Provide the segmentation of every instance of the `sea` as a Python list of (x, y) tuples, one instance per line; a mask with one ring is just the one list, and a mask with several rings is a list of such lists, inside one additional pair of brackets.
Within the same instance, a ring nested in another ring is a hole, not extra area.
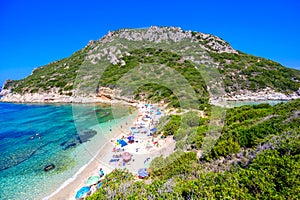
[[(0, 103), (0, 200), (31, 200), (42, 199), (52, 193), (64, 184), (68, 180), (72, 179), (77, 172), (88, 163), (105, 143), (113, 137), (122, 126), (128, 123), (133, 123), (136, 117), (137, 113), (134, 108), (122, 105), (86, 104), (24, 104)], [(257, 104), (257, 102), (234, 102), (233, 107), (237, 106)], [(44, 167), (52, 163), (56, 168), (45, 172)], [(258, 102), (260, 103), (269, 103), (273, 105), (282, 102), (280, 101), (272, 102)]]
[[(41, 199), (49, 195), (62, 185), (67, 180), (73, 177), (95, 154), (116, 132), (118, 127), (134, 119), (135, 112), (134, 108), (126, 106), (115, 106), (99, 104), (22, 104), (0, 103), (0, 200), (25, 200)], [(45, 172), (44, 167), (52, 163), (56, 168)]]
[(257, 101), (227, 101), (227, 103), (226, 101), (227, 107), (231, 108), (234, 107), (238, 107), (246, 105), (250, 105), (267, 104), (271, 104), (269, 105), (273, 106), (280, 103), (285, 103), (289, 101), (283, 100), (259, 100)]

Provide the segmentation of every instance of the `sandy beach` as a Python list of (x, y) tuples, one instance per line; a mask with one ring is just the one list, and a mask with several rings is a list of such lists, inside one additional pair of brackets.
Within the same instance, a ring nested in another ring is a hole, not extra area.
[[(92, 159), (74, 175), (52, 194), (44, 198), (46, 200), (58, 200), (75, 199), (76, 192), (85, 185), (86, 180), (91, 176), (98, 175), (99, 171), (101, 167), (106, 175), (117, 168), (127, 168), (131, 173), (137, 174), (138, 169), (148, 167), (152, 159), (161, 155), (165, 157), (173, 152), (175, 147), (175, 141), (170, 137), (163, 138), (160, 136), (154, 137), (150, 134), (150, 129), (153, 129), (162, 115), (157, 116), (158, 112), (164, 114), (159, 108), (153, 105), (145, 107), (145, 103), (136, 104), (138, 115), (134, 120), (118, 126), (113, 129), (114, 136), (103, 145)], [(117, 144), (117, 140), (122, 138), (125, 140), (130, 135), (134, 135), (134, 142), (122, 147)], [(121, 155), (125, 152), (128, 152), (132, 155), (131, 160), (127, 162), (123, 162), (122, 158), (118, 159), (112, 159)], [(152, 111), (156, 108), (155, 112)]]

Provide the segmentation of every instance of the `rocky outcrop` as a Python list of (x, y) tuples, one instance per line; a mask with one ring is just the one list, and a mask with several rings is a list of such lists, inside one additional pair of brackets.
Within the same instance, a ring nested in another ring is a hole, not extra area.
[(60, 102), (72, 102), (71, 97), (69, 96), (56, 94), (50, 93), (27, 93), (23, 94), (13, 93), (9, 93), (5, 95), (1, 98), (2, 103), (3, 102), (8, 102), (25, 103), (29, 102), (32, 103), (45, 103), (49, 102), (53, 103)]
[(2, 91), (1, 89), (0, 96), (4, 96), (10, 93), (10, 90), (6, 89), (3, 89)]
[[(133, 98), (122, 96), (120, 95), (120, 91), (111, 89), (110, 88), (100, 87), (97, 94), (92, 94), (83, 96), (81, 95), (67, 96), (69, 95), (63, 95), (56, 93), (50, 92), (52, 93), (24, 93), (26, 94), (11, 93), (7, 91), (0, 100), (2, 102), (26, 103), (92, 103), (96, 102), (103, 103), (110, 103), (113, 101), (121, 101), (124, 103), (136, 103), (136, 102)], [(3, 93), (4, 94), (4, 90)]]
[(245, 90), (241, 90), (238, 94), (234, 93), (231, 93), (227, 94), (221, 98), (218, 98), (210, 99), (210, 103), (214, 105), (223, 106), (229, 102), (232, 101), (250, 101), (254, 102), (256, 101), (260, 102), (271, 101), (287, 101), (296, 99), (300, 98), (299, 89), (298, 91), (291, 94), (285, 94), (277, 92), (269, 88), (267, 88), (260, 91), (256, 92)]
[[(122, 63), (122, 54), (129, 53), (125, 51), (123, 52), (119, 49), (129, 49), (129, 47), (116, 41), (120, 40), (124, 40), (138, 42), (144, 41), (149, 42), (156, 44), (163, 43), (168, 44), (185, 41), (190, 41), (194, 44), (203, 49), (210, 52), (225, 53), (239, 53), (231, 47), (227, 42), (223, 40), (218, 37), (208, 34), (182, 30), (180, 27), (164, 27), (150, 26), (152, 27), (141, 29), (122, 29), (112, 32), (110, 32), (99, 40), (97, 41), (90, 41), (87, 46), (89, 46), (91, 49), (88, 54), (87, 59), (93, 64), (97, 64), (97, 62), (107, 56), (112, 64)], [(110, 45), (107, 47), (102, 47), (106, 44)], [(194, 58), (190, 60), (195, 61)], [(199, 63), (201, 61), (195, 60)]]
[(293, 92), (295, 93), (289, 94), (285, 94), (277, 92), (270, 88), (266, 88), (256, 92), (255, 92), (247, 90), (240, 90), (238, 93), (232, 92), (225, 95), (225, 99), (231, 101), (255, 101), (274, 100), (291, 100), (300, 98), (299, 92)]

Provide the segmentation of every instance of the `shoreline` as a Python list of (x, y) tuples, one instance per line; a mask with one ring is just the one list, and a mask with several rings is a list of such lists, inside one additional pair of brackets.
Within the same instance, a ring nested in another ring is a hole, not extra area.
[[(109, 103), (112, 101), (118, 101), (127, 103), (131, 104), (140, 102), (131, 98), (120, 95), (120, 91), (112, 89), (105, 87), (100, 87), (98, 94), (75, 94), (71, 96), (64, 94), (60, 94), (56, 91), (52, 91), (36, 93), (15, 93), (8, 89), (5, 89), (0, 92), (0, 102), (17, 103), (77, 103), (81, 104), (90, 103)], [(296, 91), (288, 93), (280, 92), (274, 90), (268, 87), (267, 87), (258, 91), (242, 90), (235, 92), (227, 93), (219, 97), (211, 97), (210, 102), (226, 101), (287, 101), (296, 99), (300, 98), (300, 88)]]
[[(62, 104), (103, 104), (109, 105), (120, 104), (130, 106), (137, 108), (137, 116), (128, 119), (125, 121), (131, 121), (126, 127), (122, 121), (123, 128), (120, 128), (120, 124), (117, 124), (114, 131), (117, 134), (107, 137), (105, 143), (100, 147), (92, 158), (86, 163), (74, 174), (69, 178), (62, 183), (56, 190), (49, 195), (43, 198), (43, 200), (52, 200), (50, 199), (57, 200), (74, 199), (77, 190), (85, 185), (85, 181), (92, 175), (98, 175), (98, 172), (100, 165), (103, 169), (106, 175), (118, 167), (113, 167), (105, 162), (105, 156), (108, 156), (111, 150), (114, 146), (111, 141), (112, 139), (121, 138), (119, 137), (130, 131), (130, 128), (137, 119), (140, 112), (139, 107), (145, 104), (145, 102), (131, 103), (125, 101), (115, 100), (109, 101), (105, 101), (99, 102), (79, 103), (57, 102), (34, 102), (29, 104), (41, 104), (45, 105)], [(162, 153), (160, 152), (149, 152), (145, 158), (151, 155), (153, 158)], [(140, 161), (144, 161), (141, 158)], [(128, 166), (129, 168), (134, 166)], [(11, 101), (7, 103), (12, 103)], [(169, 147), (172, 149), (172, 146)], [(161, 105), (158, 107), (162, 107)]]
[(227, 100), (222, 102), (218, 101), (214, 101), (210, 102), (210, 104), (224, 108), (232, 108), (241, 106), (246, 105), (264, 104), (267, 103), (271, 105), (277, 104), (278, 103), (292, 101), (290, 100)]
[[(105, 143), (101, 146), (92, 158), (86, 163), (73, 175), (62, 184), (53, 192), (47, 196), (44, 197), (43, 200), (60, 200), (71, 199), (73, 200), (77, 190), (84, 185), (85, 182), (90, 176), (98, 174), (98, 172), (100, 164), (101, 164), (101, 166), (104, 170), (106, 174), (112, 171), (113, 169), (109, 166), (106, 164), (102, 162), (103, 157), (108, 153), (106, 152), (112, 148), (112, 146), (110, 140), (114, 138), (114, 135), (111, 135), (110, 137), (106, 139)], [(129, 128), (132, 124), (128, 123), (127, 127), (125, 126), (124, 128)], [(131, 121), (131, 117), (125, 121)], [(111, 103), (112, 105), (112, 102), (108, 102), (105, 104)], [(136, 107), (138, 106), (136, 105), (130, 105)], [(115, 128), (119, 129), (118, 125)], [(121, 133), (117, 135), (121, 135), (123, 133)], [(135, 115), (134, 119), (137, 117)], [(124, 105), (128, 105), (130, 104), (126, 104)]]
[(134, 106), (138, 109), (137, 110), (134, 116), (122, 122), (122, 124), (117, 124), (113, 131), (115, 134), (109, 136), (103, 146), (101, 146), (95, 155), (84, 165), (70, 178), (63, 183), (62, 185), (49, 195), (43, 198), (43, 200), (57, 200), (74, 199), (75, 194), (79, 189), (85, 185), (85, 181), (92, 175), (97, 175), (100, 167), (103, 169), (105, 174), (109, 173), (115, 169), (123, 169), (125, 168), (135, 174), (139, 168), (144, 167), (144, 160), (148, 158), (152, 159), (156, 157), (161, 155), (165, 156), (171, 154), (175, 147), (175, 141), (170, 137), (164, 140), (164, 142), (159, 141), (162, 145), (156, 149), (156, 147), (152, 148), (150, 151), (145, 149), (144, 152), (142, 150), (137, 153), (135, 151), (136, 147), (145, 145), (146, 141), (139, 141), (139, 143), (129, 144), (125, 147), (127, 151), (131, 153), (134, 157), (133, 162), (126, 163), (126, 166), (120, 166), (122, 165), (115, 166), (109, 162), (113, 155), (112, 149), (117, 145), (115, 143), (118, 138), (130, 134), (130, 127), (137, 123), (142, 111), (139, 109), (146, 103), (140, 102)]
[[(89, 162), (83, 165), (72, 177), (67, 180), (58, 188), (55, 191), (49, 195), (43, 198), (43, 200), (54, 199), (52, 200), (74, 199), (75, 194), (78, 189), (85, 185), (81, 183), (84, 183), (87, 179), (87, 178), (95, 174), (96, 169), (98, 172), (99, 168), (98, 165), (101, 161), (101, 158), (106, 151), (106, 147), (110, 144), (108, 140), (98, 151)], [(110, 173), (113, 170), (106, 166), (102, 164), (104, 166), (101, 166), (104, 170), (106, 173)], [(65, 195), (69, 193), (68, 197)], [(97, 167), (94, 166), (97, 165)]]

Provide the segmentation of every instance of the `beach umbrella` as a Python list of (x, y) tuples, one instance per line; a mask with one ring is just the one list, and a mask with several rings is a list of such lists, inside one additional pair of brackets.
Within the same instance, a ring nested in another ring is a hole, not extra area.
[(102, 186), (103, 182), (99, 182), (96, 187), (97, 187), (98, 190), (101, 186)]
[(100, 181), (100, 177), (98, 176), (91, 176), (91, 178), (90, 176), (86, 182), (86, 184), (90, 186), (95, 184), (99, 182)]
[(146, 168), (149, 168), (150, 166), (150, 162), (148, 162), (144, 164), (145, 169)]
[(150, 129), (151, 132), (155, 132), (157, 129), (158, 128), (154, 128)]
[(128, 139), (129, 140), (131, 141), (134, 140), (134, 136), (129, 136)]
[(150, 174), (148, 173), (146, 168), (140, 168), (138, 171), (138, 175), (143, 178), (148, 176)]
[(120, 140), (121, 147), (123, 147), (127, 145), (127, 144), (124, 140)]
[(127, 162), (131, 159), (132, 155), (128, 152), (124, 152), (122, 156), (123, 160), (126, 162)]
[(75, 198), (76, 200), (79, 199), (83, 198), (88, 195), (88, 194), (90, 191), (90, 187), (86, 186), (85, 186), (81, 188), (77, 191)]

